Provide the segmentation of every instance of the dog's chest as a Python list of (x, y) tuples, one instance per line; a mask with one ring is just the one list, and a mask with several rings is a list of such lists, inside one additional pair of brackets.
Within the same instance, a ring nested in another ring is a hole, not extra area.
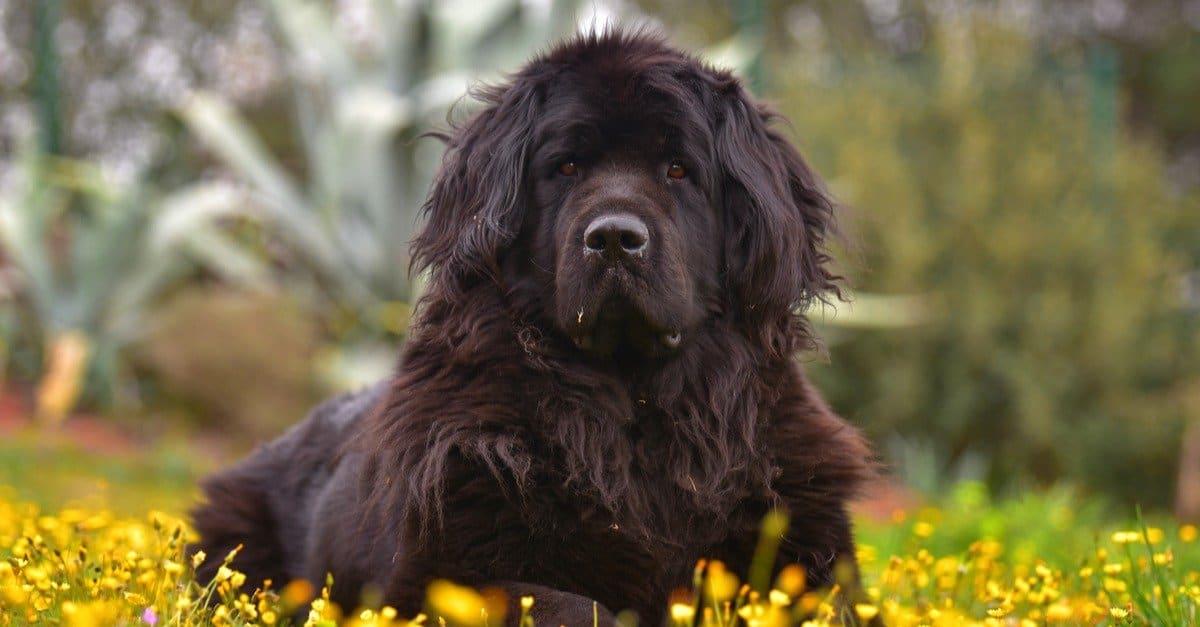
[(666, 536), (647, 537), (632, 525), (626, 525), (602, 509), (560, 510), (553, 520), (544, 520), (536, 526), (530, 547), (536, 553), (529, 565), (538, 571), (531, 576), (550, 585), (589, 596), (614, 609), (634, 608), (642, 612), (663, 605), (670, 590), (686, 584), (700, 552), (699, 547), (679, 544), (680, 539)]

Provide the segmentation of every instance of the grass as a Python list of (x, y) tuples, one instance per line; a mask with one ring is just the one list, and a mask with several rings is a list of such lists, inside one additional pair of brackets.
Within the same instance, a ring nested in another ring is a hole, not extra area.
[[(835, 590), (805, 591), (803, 572), (791, 567), (757, 590), (739, 581), (718, 562), (698, 563), (692, 589), (673, 594), (670, 612), (674, 624), (735, 625), (835, 624), (844, 616), (881, 617), (890, 625), (1195, 625), (1200, 614), (1200, 549), (1196, 528), (1128, 511), (1123, 524), (1113, 522), (1111, 510), (1063, 488), (997, 502), (979, 484), (961, 484), (934, 505), (895, 510), (888, 521), (859, 521), (860, 562), (868, 597), (848, 606), (836, 602)], [(182, 447), (165, 447), (116, 458), (24, 436), (6, 438), (0, 446), (0, 497), (0, 625), (317, 625), (500, 624), (504, 606), (493, 596), (443, 581), (431, 586), (426, 614), (402, 618), (389, 608), (360, 609), (343, 614), (328, 601), (328, 590), (315, 590), (304, 582), (273, 582), (272, 588), (249, 596), (235, 592), (243, 576), (225, 567), (211, 585), (202, 588), (191, 579), (194, 566), (182, 553), (191, 532), (181, 515), (196, 496), (195, 478), (213, 464), (191, 458)], [(787, 522), (777, 517), (766, 522), (768, 538)]]
[(31, 503), (43, 510), (52, 510), (68, 503), (106, 509), (120, 515), (140, 514), (151, 508), (183, 512), (199, 496), (195, 480), (210, 466), (180, 446), (105, 453), (89, 452), (70, 442), (47, 441), (30, 433), (0, 435), (0, 486), (7, 488), (10, 499)]

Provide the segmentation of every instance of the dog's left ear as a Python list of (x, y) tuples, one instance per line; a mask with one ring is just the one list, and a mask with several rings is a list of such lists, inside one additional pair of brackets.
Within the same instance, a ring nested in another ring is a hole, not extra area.
[(727, 232), (725, 259), (728, 285), (737, 298), (736, 306), (765, 316), (806, 306), (813, 300), (840, 294), (838, 283), (841, 278), (830, 269), (831, 259), (824, 246), (833, 229), (835, 202), (824, 189), (824, 185), (791, 144), (769, 123), (780, 116), (754, 101), (735, 80), (731, 82), (721, 96), (715, 149), (722, 168), (725, 225)]

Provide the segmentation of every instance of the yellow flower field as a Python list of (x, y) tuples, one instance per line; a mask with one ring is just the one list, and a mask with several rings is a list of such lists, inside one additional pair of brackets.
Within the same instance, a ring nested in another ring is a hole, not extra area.
[[(1115, 625), (1124, 624), (1195, 625), (1200, 597), (1200, 572), (1180, 565), (1178, 554), (1196, 555), (1197, 527), (1145, 527), (1119, 530), (1100, 539), (1097, 548), (1066, 569), (1037, 558), (1013, 563), (998, 540), (980, 539), (958, 554), (936, 554), (923, 546), (939, 531), (933, 523), (918, 521), (906, 530), (902, 543), (912, 550), (891, 555), (864, 544), (859, 555), (867, 587), (867, 597), (847, 608), (835, 602), (836, 590), (805, 591), (803, 573), (794, 567), (783, 570), (769, 590), (760, 593), (739, 581), (718, 562), (697, 564), (694, 590), (678, 592), (669, 611), (675, 624), (730, 625), (838, 624), (847, 612), (865, 620), (880, 615), (888, 625)], [(426, 614), (404, 618), (388, 607), (342, 612), (328, 601), (328, 590), (318, 591), (303, 582), (274, 582), (270, 589), (249, 595), (234, 592), (245, 576), (223, 567), (216, 581), (204, 589), (192, 581), (193, 563), (183, 553), (192, 532), (180, 515), (154, 511), (130, 519), (98, 507), (70, 507), (48, 512), (0, 490), (0, 625), (267, 625), (294, 624), (315, 625), (500, 624), (504, 606), (490, 595), (442, 581), (432, 585)], [(527, 610), (538, 601), (523, 598), (521, 606)], [(787, 523), (773, 519), (767, 528)], [(219, 561), (229, 556), (202, 556)]]

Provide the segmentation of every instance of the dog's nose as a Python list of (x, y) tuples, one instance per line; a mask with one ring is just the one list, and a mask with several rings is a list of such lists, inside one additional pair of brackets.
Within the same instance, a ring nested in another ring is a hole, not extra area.
[(601, 253), (612, 259), (635, 257), (644, 254), (648, 244), (649, 236), (648, 229), (642, 220), (630, 214), (617, 214), (598, 217), (589, 224), (584, 233), (585, 253)]

